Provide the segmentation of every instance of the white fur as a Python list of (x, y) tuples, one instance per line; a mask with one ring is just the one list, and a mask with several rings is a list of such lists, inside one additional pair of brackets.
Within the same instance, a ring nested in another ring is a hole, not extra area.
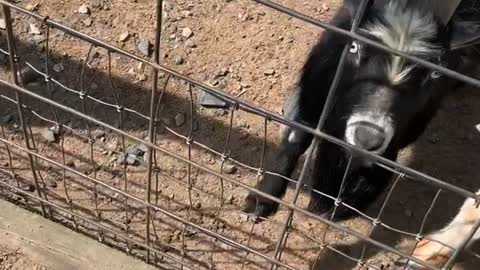
[[(439, 231), (430, 234), (425, 238), (435, 240), (424, 246), (416, 249), (413, 254), (429, 263), (428, 259), (433, 257), (438, 254), (448, 257), (451, 255), (454, 250), (459, 249), (466, 238), (473, 230), (475, 225), (480, 219), (480, 209), (473, 198), (467, 198), (453, 220), (449, 224)], [(480, 239), (480, 230), (477, 230), (468, 244), (469, 245)], [(410, 261), (408, 262), (409, 269), (422, 269), (424, 268), (414, 262)], [(475, 194), (480, 195), (480, 190)], [(441, 265), (436, 266), (441, 268)]]
[(351, 143), (349, 144), (355, 145), (355, 133), (358, 122), (368, 122), (378, 126), (383, 129), (386, 136), (386, 138), (383, 144), (379, 149), (373, 152), (379, 154), (383, 154), (392, 140), (394, 133), (393, 123), (391, 118), (380, 114), (376, 114), (368, 112), (356, 112), (348, 119), (345, 134), (345, 138), (346, 142)]
[[(437, 34), (438, 30), (432, 14), (426, 14), (416, 9), (406, 8), (402, 7), (399, 1), (391, 0), (384, 10), (382, 16), (384, 21), (376, 21), (369, 24), (365, 27), (365, 31), (378, 38), (387, 46), (393, 49), (414, 55), (420, 56), (425, 55), (438, 54), (440, 48), (427, 41)], [(390, 81), (395, 85), (406, 79), (409, 73), (413, 68), (413, 64), (407, 66), (404, 59), (398, 56), (393, 55), (387, 66), (388, 73)]]

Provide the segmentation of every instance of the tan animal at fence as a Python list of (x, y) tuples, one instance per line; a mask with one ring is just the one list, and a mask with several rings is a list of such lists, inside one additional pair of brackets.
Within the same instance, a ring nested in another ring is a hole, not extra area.
[[(454, 219), (445, 227), (433, 233), (431, 233), (417, 244), (413, 252), (412, 256), (419, 259), (432, 266), (439, 268), (443, 267), (456, 249), (460, 248), (462, 243), (467, 236), (473, 230), (475, 225), (480, 219), (480, 205), (472, 198), (467, 198)], [(396, 262), (396, 269), (419, 270), (427, 269), (422, 266), (409, 260), (407, 265), (407, 259), (404, 258)], [(473, 237), (468, 244), (467, 247), (474, 243), (476, 240), (480, 239), (480, 230), (477, 230)], [(475, 194), (480, 195), (480, 190)]]

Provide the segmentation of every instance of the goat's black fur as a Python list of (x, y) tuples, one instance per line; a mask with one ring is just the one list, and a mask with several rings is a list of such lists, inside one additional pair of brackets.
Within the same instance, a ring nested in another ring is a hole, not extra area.
[[(374, 61), (365, 60), (365, 66), (355, 67), (350, 56), (335, 96), (333, 110), (329, 113), (322, 131), (342, 139), (345, 132), (347, 116), (352, 114), (354, 109), (373, 108), (383, 109), (384, 104), (389, 104), (388, 111), (395, 123), (395, 134), (391, 142), (381, 155), (391, 160), (395, 160), (400, 150), (417, 140), (434, 116), (442, 99), (451, 89), (457, 85), (456, 81), (445, 76), (432, 80), (428, 69), (417, 66), (408, 79), (401, 83), (395, 84), (388, 82), (385, 67), (380, 65), (373, 65)], [(298, 83), (288, 101), (286, 115), (288, 119), (302, 123), (312, 128), (316, 127), (345, 44), (353, 41), (333, 32), (325, 31), (307, 59)], [(389, 183), (392, 173), (359, 157), (353, 156), (346, 180), (340, 196), (341, 201), (359, 210), (364, 210), (382, 193)], [(338, 195), (350, 155), (348, 151), (322, 139), (314, 153), (314, 160), (312, 188), (334, 197)], [(289, 177), (295, 168), (299, 158), (311, 144), (312, 135), (302, 131), (287, 128), (282, 132), (281, 141), (276, 158), (267, 169), (281, 175)], [(440, 46), (442, 53), (438, 55), (424, 55), (425, 59), (437, 62), (454, 69), (460, 64), (457, 52), (448, 50), (452, 35), (449, 24), (444, 27), (438, 23), (438, 33), (430, 41)], [(246, 200), (245, 212), (264, 217), (274, 214), (278, 208), (278, 204), (261, 196), (250, 193)], [(267, 174), (257, 186), (259, 190), (279, 198), (283, 196), (287, 187), (287, 181), (280, 177)], [(313, 192), (308, 209), (331, 217), (334, 201), (317, 193)], [(350, 29), (355, 9), (349, 0), (330, 22), (334, 25), (346, 29)], [(378, 14), (382, 8), (374, 5), (367, 10), (362, 24), (382, 19)], [(339, 206), (334, 215), (335, 220), (352, 217), (357, 214), (347, 207)], [(373, 48), (366, 48), (366, 57), (382, 59), (387, 55)], [(390, 90), (379, 90), (382, 86)], [(293, 131), (294, 139), (289, 138)], [(404, 8), (415, 8), (408, 5)]]

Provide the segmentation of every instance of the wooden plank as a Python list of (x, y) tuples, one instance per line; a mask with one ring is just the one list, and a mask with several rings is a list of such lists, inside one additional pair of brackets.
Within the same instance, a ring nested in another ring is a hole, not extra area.
[(119, 270), (123, 269), (148, 270), (155, 270), (156, 268), (114, 249), (108, 247), (92, 239), (77, 233), (59, 224), (50, 221), (38, 215), (25, 210), (5, 201), (0, 200), (0, 242), (20, 251), (34, 262), (42, 265), (49, 269), (56, 270), (76, 269), (77, 270)]

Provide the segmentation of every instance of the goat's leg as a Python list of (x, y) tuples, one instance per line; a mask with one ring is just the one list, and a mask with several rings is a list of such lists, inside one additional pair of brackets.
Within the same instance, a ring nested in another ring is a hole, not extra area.
[[(300, 131), (287, 127), (282, 130), (281, 137), (281, 142), (279, 148), (278, 153), (274, 159), (270, 160), (267, 166), (268, 170), (278, 175), (266, 174), (256, 187), (258, 190), (280, 199), (286, 192), (288, 181), (281, 176), (290, 177), (297, 164), (299, 157), (304, 153), (311, 143), (312, 139), (312, 135), (306, 132)], [(266, 217), (274, 214), (278, 209), (278, 203), (275, 202), (253, 192), (250, 192), (246, 199), (246, 204), (243, 212), (259, 217)], [(293, 121), (306, 123), (299, 110), (298, 104), (299, 94), (299, 89), (296, 90), (287, 102), (286, 117)]]

